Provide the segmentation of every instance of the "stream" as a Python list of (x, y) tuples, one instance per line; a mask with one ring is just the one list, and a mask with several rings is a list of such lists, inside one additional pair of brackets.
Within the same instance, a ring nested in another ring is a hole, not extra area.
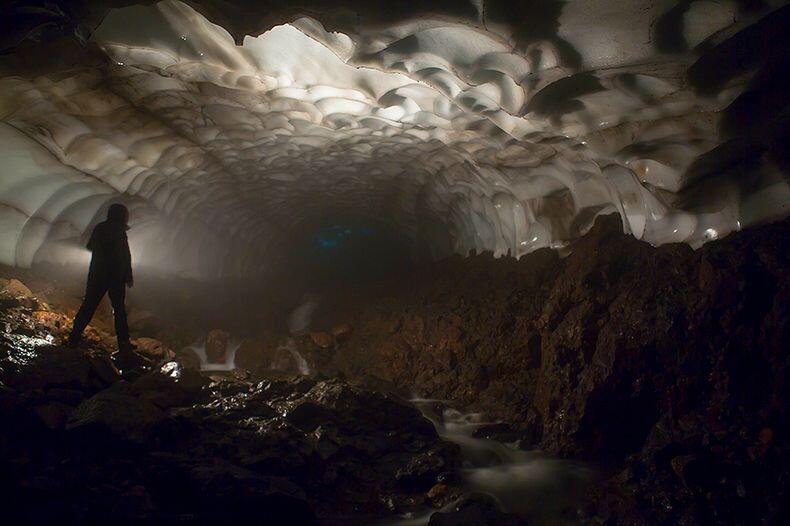
[(384, 523), (390, 526), (414, 526), (427, 525), (432, 513), (453, 511), (464, 496), (473, 493), (484, 493), (494, 498), (502, 511), (515, 514), (528, 521), (530, 525), (576, 525), (575, 515), (585, 493), (596, 477), (592, 469), (579, 462), (557, 458), (538, 451), (522, 451), (512, 444), (476, 437), (474, 431), (497, 423), (488, 420), (484, 414), (472, 412), (464, 413), (452, 407), (448, 401), (430, 399), (414, 398), (408, 401), (419, 409), (433, 424), (440, 437), (459, 446), (463, 460), (463, 466), (460, 472), (463, 495), (440, 509), (426, 509), (419, 512), (405, 514), (398, 519)]

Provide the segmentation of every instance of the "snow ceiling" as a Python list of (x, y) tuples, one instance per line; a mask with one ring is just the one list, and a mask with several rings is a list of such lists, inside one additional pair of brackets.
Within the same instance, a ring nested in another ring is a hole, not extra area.
[(344, 32), (325, 29), (337, 14), (306, 10), (246, 35), (232, 35), (198, 6), (167, 0), (158, 3), (108, 9), (85, 43), (103, 58), (30, 69), (8, 64), (0, 68), (0, 263), (27, 267), (37, 261), (69, 261), (86, 256), (81, 247), (87, 233), (113, 202), (124, 202), (132, 211), (130, 238), (135, 259), (141, 265), (191, 276), (248, 275), (264, 269), (300, 235), (340, 216), (387, 226), (407, 240), (414, 258), (433, 258), (476, 250), (519, 256), (541, 247), (563, 247), (584, 233), (598, 214), (620, 212), (626, 232), (653, 244), (684, 242), (694, 246), (754, 223), (786, 216), (790, 189), (775, 137), (786, 137), (786, 113), (755, 109), (753, 98), (778, 87), (770, 69), (786, 63), (786, 49), (772, 59), (763, 47), (787, 44), (781, 36), (788, 9), (782, 2), (602, 0), (533, 2), (538, 8), (531, 19), (528, 1), (510, 16), (502, 3), (471, 2), (462, 15), (438, 12), (381, 23), (366, 22), (365, 16), (341, 23)]

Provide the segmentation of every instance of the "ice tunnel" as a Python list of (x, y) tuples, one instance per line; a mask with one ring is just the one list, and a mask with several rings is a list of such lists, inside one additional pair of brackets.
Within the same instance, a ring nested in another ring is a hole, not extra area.
[(133, 211), (130, 241), (137, 266), (193, 277), (249, 276), (277, 264), (296, 242), (342, 220), (386, 232), (412, 261), (474, 251), (519, 256), (543, 247), (563, 247), (586, 232), (598, 215), (618, 212), (625, 232), (654, 245), (682, 242), (695, 247), (736, 230), (787, 215), (790, 192), (787, 175), (788, 6), (777, 0), (494, 1), (436, 2), (431, 5), (338, 2), (265, 3), (204, 1), (118, 2), (80, 1), (57, 9), (44, 2), (13, 2), (5, 8), (0, 78), (0, 263), (24, 267), (39, 262), (83, 261), (85, 236), (113, 202), (123, 202)]

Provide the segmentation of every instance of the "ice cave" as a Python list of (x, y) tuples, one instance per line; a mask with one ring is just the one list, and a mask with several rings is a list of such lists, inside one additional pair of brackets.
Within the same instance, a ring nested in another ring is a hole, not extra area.
[(786, 324), (790, 287), (790, 4), (781, 0), (11, 0), (0, 7), (0, 461), (0, 493), (8, 523), (97, 522), (478, 526), (780, 525), (790, 516), (790, 343)]

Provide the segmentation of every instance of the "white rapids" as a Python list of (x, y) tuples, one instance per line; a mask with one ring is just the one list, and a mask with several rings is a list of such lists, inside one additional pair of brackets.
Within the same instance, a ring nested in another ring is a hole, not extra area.
[[(446, 406), (444, 401), (418, 398), (410, 400), (434, 425), (440, 437), (459, 446), (465, 463), (461, 471), (463, 489), (465, 493), (485, 493), (495, 498), (502, 510), (528, 519), (531, 525), (573, 524), (572, 511), (594, 479), (594, 471), (581, 463), (556, 458), (538, 451), (524, 451), (517, 448), (515, 444), (508, 444), (489, 439), (476, 438), (474, 434), (477, 429), (496, 423), (488, 421), (482, 413), (464, 413)], [(440, 509), (405, 515), (398, 520), (386, 523), (394, 526), (418, 526), (427, 524), (433, 512), (452, 510), (457, 500)]]

